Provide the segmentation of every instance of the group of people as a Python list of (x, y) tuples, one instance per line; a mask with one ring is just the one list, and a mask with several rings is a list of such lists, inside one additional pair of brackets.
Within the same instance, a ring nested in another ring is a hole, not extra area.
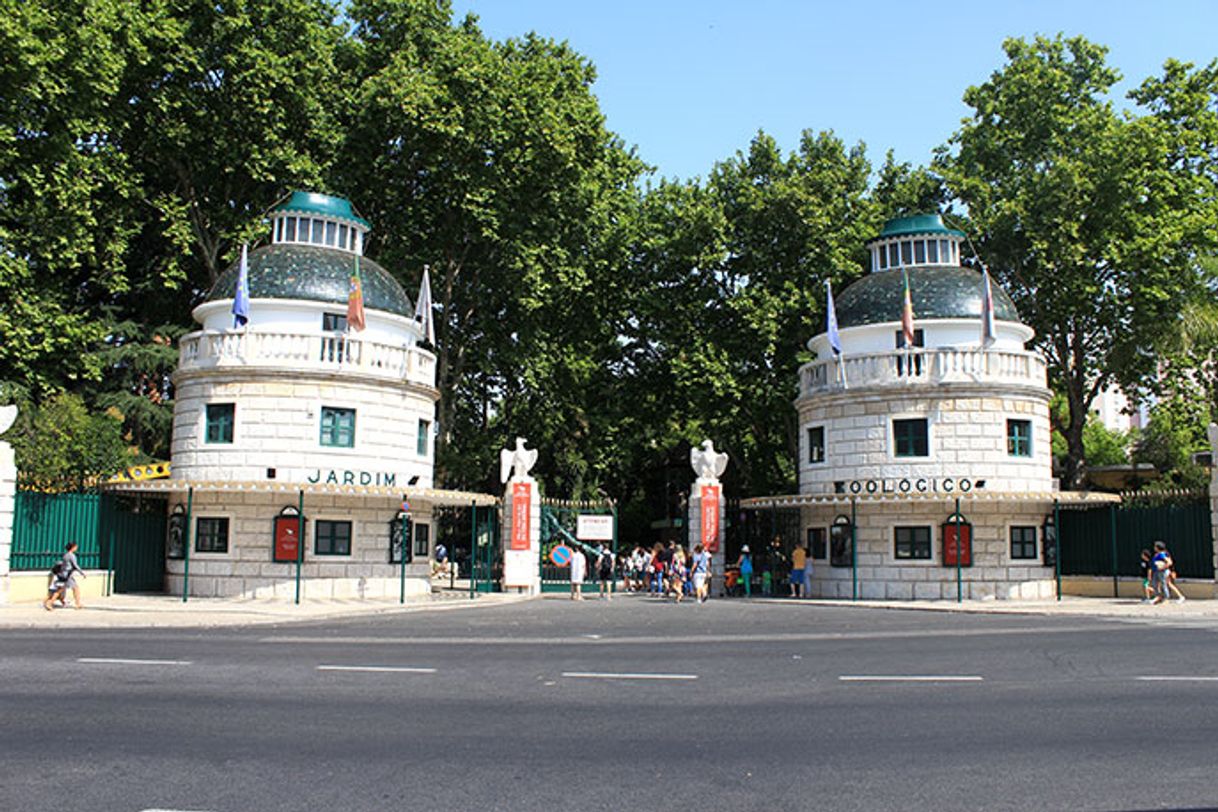
[(47, 596), (42, 604), (47, 611), (53, 611), (56, 605), (66, 606), (66, 593), (71, 590), (73, 596), (75, 608), (82, 608), (80, 589), (77, 579), (85, 577), (84, 571), (80, 569), (76, 554), (79, 545), (75, 542), (71, 542), (66, 545), (64, 553), (60, 561), (53, 566), (49, 576)]
[(650, 549), (638, 545), (628, 554), (624, 555), (621, 564), (624, 587), (628, 592), (645, 592), (667, 598), (671, 597), (677, 604), (688, 597), (702, 604), (709, 598), (711, 570), (711, 553), (700, 544), (696, 545), (691, 555), (685, 548), (671, 541), (666, 545), (657, 543)]
[(1176, 574), (1174, 561), (1164, 542), (1155, 541), (1152, 550), (1142, 549), (1140, 563), (1143, 579), (1143, 603), (1160, 604), (1172, 599), (1173, 593), (1178, 603), (1184, 603), (1185, 597), (1176, 582)]

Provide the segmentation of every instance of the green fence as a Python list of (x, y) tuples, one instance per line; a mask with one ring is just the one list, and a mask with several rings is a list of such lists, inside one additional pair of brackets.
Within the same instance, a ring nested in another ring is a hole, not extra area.
[[(1063, 575), (1136, 576), (1140, 573), (1139, 562), (1141, 550), (1151, 548), (1155, 540), (1165, 541), (1172, 555), (1180, 577), (1212, 579), (1214, 575), (1210, 505), (1205, 499), (1181, 504), (1131, 505), (1060, 511), (1061, 569)], [(1115, 569), (1113, 558), (1114, 543), (1116, 552)]]
[(617, 553), (616, 512), (612, 506), (598, 503), (570, 503), (542, 504), (541, 514), (539, 570), (542, 592), (568, 592), (571, 588), (569, 566), (555, 566), (550, 557), (552, 550), (559, 545), (582, 549), (588, 562), (583, 589), (599, 589), (596, 570), (596, 558), (592, 553), (597, 544), (576, 539), (579, 515), (608, 515), (613, 517), (614, 529), (613, 537), (607, 546), (614, 558), (614, 585), (620, 576), (616, 565)]
[(96, 492), (72, 493), (48, 493), (20, 489), (16, 495), (10, 568), (14, 571), (46, 571), (61, 558), (69, 540), (78, 543), (77, 558), (81, 568), (113, 571), (113, 589), (120, 592), (163, 590), (166, 501), (163, 497), (128, 497)]

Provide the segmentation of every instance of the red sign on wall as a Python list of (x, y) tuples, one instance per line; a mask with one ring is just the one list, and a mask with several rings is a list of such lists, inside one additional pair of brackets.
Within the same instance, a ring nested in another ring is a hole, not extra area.
[(274, 562), (285, 563), (292, 563), (296, 562), (300, 553), (300, 518), (296, 516), (281, 516), (276, 517), (274, 521)]
[(718, 551), (719, 541), (720, 491), (719, 486), (701, 486), (701, 543), (706, 550), (713, 553)]
[(531, 516), (531, 483), (525, 482), (513, 483), (512, 490), (512, 530), (510, 544), (510, 550), (529, 550), (531, 546), (531, 528), (530, 524)]
[(959, 527), (961, 544), (957, 545), (957, 527), (954, 522), (943, 525), (943, 566), (956, 566), (958, 548), (960, 553), (960, 566), (967, 567), (971, 566), (971, 524), (961, 523)]

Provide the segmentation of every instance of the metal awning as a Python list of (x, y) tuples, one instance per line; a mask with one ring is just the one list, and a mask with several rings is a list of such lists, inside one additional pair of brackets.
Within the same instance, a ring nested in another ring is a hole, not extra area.
[(841, 494), (801, 494), (753, 497), (740, 500), (740, 507), (744, 509), (759, 509), (831, 506), (848, 506), (852, 503), (858, 504), (937, 503), (953, 502), (957, 499), (968, 502), (1010, 502), (1082, 507), (1096, 506), (1120, 503), (1120, 495), (1107, 493), (1080, 491), (1043, 491), (1023, 492), (971, 490), (948, 492), (908, 492)]
[(208, 492), (297, 495), (302, 492), (307, 495), (349, 496), (358, 498), (399, 499), (405, 497), (408, 501), (439, 506), (494, 506), (499, 504), (500, 497), (479, 493), (429, 488), (349, 485), (320, 483), (273, 481), (208, 481), (173, 479), (159, 479), (132, 482), (110, 483), (102, 487), (108, 492), (139, 494), (162, 493)]

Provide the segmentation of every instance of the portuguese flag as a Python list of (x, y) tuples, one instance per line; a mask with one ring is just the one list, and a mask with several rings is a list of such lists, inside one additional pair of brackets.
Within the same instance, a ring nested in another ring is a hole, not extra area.
[(362, 331), (365, 327), (365, 317), (359, 261), (359, 256), (356, 254), (353, 273), (351, 277), (347, 313), (347, 325), (350, 330)]

